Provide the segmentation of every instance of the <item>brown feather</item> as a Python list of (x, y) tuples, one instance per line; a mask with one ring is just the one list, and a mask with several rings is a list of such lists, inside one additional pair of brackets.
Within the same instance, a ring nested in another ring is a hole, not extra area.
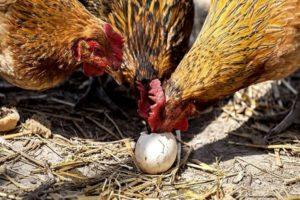
[(168, 81), (163, 84), (165, 94), (164, 105), (154, 105), (151, 107), (156, 108), (159, 106), (160, 110), (153, 114), (154, 117), (147, 121), (153, 130), (157, 131), (171, 131), (178, 128), (182, 130), (187, 130), (187, 118), (194, 114), (195, 109), (195, 105), (206, 105), (250, 85), (268, 80), (282, 78), (290, 74), (299, 69), (300, 63), (300, 36), (300, 0), (212, 0), (209, 14), (199, 35), (196, 41), (189, 52), (184, 57)]
[(209, 15), (201, 32), (193, 47), (181, 62), (176, 70), (172, 75), (170, 79), (165, 85), (166, 99), (172, 101), (188, 101), (195, 100), (199, 102), (208, 102), (221, 98), (249, 85), (272, 79), (280, 79), (292, 73), (300, 67), (300, 48), (299, 44), (300, 40), (299, 36), (300, 32), (299, 26), (300, 20), (300, 0), (258, 0), (254, 1), (242, 0), (219, 0), (213, 2), (210, 9)]
[(105, 37), (102, 29), (104, 22), (92, 15), (76, 0), (53, 0), (49, 1), (39, 0), (28, 0), (24, 1), (20, 0), (12, 1), (6, 0), (0, 0), (0, 75), (9, 82), (23, 88), (29, 89), (40, 90), (50, 88), (60, 83), (73, 71), (79, 67), (79, 63), (74, 59), (72, 48), (75, 42), (83, 38), (96, 38), (104, 43)]
[(155, 78), (163, 78), (168, 77), (175, 68), (187, 50), (188, 46), (188, 40), (191, 33), (193, 23), (193, 4), (191, 0), (186, 1), (176, 0), (161, 1), (159, 0), (121, 0), (113, 3), (111, 7), (112, 11), (109, 17), (109, 22), (116, 27), (123, 36), (125, 40), (124, 53), (124, 61), (120, 72), (112, 72), (111, 75), (116, 78), (118, 82), (129, 83), (132, 87), (136, 81), (150, 81)]

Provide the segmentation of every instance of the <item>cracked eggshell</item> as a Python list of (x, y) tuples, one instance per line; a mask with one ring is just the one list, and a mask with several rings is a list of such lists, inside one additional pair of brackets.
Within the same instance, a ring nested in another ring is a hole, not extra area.
[(172, 133), (162, 133), (156, 134), (158, 133), (147, 134), (143, 132), (138, 140), (136, 144), (135, 152), (135, 156), (136, 162), (139, 168), (144, 172), (150, 174), (158, 174), (167, 171), (173, 164), (176, 159), (177, 153), (177, 143), (175, 138)]
[(1, 108), (0, 109), (0, 132), (3, 132), (12, 130), (16, 128), (17, 124), (18, 123), (20, 119), (20, 115), (19, 114), (15, 108), (9, 108), (3, 107)]

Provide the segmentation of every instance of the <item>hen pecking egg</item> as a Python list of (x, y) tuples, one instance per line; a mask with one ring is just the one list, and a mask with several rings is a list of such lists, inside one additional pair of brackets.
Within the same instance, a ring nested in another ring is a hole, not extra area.
[(135, 149), (135, 156), (136, 162), (139, 168), (144, 172), (150, 174), (158, 174), (167, 171), (173, 164), (176, 159), (177, 153), (177, 143), (175, 138), (172, 133), (158, 133), (160, 134), (154, 133), (148, 134), (143, 132), (137, 142)]

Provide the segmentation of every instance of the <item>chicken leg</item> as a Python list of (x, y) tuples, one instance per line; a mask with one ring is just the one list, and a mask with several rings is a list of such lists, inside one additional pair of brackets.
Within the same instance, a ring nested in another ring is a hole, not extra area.
[(269, 134), (277, 134), (282, 132), (295, 123), (300, 124), (300, 94), (298, 94), (295, 103), (293, 105), (291, 110), (288, 115), (284, 118), (282, 122), (277, 125), (276, 127), (271, 130)]
[(94, 99), (100, 100), (101, 102), (111, 110), (114, 112), (122, 115), (122, 117), (129, 118), (127, 114), (113, 102), (106, 92), (103, 87), (102, 82), (98, 77), (94, 78), (90, 78), (90, 82), (88, 87), (86, 91), (83, 96), (79, 99), (75, 106), (75, 109), (84, 105), (87, 101), (88, 100), (93, 98)]

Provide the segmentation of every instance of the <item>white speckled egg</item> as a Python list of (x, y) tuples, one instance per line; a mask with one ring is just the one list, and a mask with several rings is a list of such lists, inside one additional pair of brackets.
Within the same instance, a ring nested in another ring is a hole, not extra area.
[(146, 173), (151, 174), (158, 174), (167, 171), (173, 164), (176, 159), (177, 151), (177, 143), (175, 138), (172, 133), (161, 133), (157, 134), (157, 133), (148, 134), (143, 132), (137, 142), (135, 150), (135, 157), (137, 164), (140, 169)]

